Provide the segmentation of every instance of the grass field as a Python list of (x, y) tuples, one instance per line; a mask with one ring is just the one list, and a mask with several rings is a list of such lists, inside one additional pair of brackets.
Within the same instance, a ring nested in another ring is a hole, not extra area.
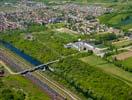
[(7, 76), (3, 78), (2, 79), (4, 83), (4, 85), (5, 83), (7, 87), (14, 89), (22, 89), (26, 94), (26, 100), (51, 100), (49, 96), (36, 86), (30, 81), (21, 76), (17, 76), (12, 75), (8, 76)]
[[(101, 58), (91, 55), (93, 56), (90, 56), (82, 58), (80, 59), (84, 62), (87, 63), (92, 66), (102, 70), (106, 73), (112, 75), (121, 80), (127, 83), (132, 86), (132, 74), (128, 72), (124, 71), (124, 70), (117, 67), (113, 64), (108, 63), (107, 61), (101, 59)], [(127, 61), (126, 63), (128, 63)]]

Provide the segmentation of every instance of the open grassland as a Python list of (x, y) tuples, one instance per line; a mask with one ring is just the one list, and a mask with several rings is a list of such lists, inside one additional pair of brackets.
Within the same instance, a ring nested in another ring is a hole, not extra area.
[[(2, 78), (3, 84), (5, 84), (5, 87), (8, 88), (16, 90), (22, 90), (26, 95), (26, 100), (51, 100), (49, 96), (36, 86), (33, 84), (32, 83), (32, 82), (28, 80), (21, 76), (17, 76), (11, 75), (9, 76), (5, 76), (7, 77)], [(22, 99), (22, 96), (21, 99), (18, 100), (23, 100), (25, 99)]]
[(128, 72), (124, 71), (124, 70), (117, 67), (113, 64), (111, 64), (104, 60), (98, 57), (91, 55), (93, 56), (89, 56), (87, 57), (81, 58), (81, 60), (90, 65), (97, 68), (102, 70), (103, 71), (108, 74), (113, 75), (119, 79), (127, 83), (132, 86), (132, 74)]

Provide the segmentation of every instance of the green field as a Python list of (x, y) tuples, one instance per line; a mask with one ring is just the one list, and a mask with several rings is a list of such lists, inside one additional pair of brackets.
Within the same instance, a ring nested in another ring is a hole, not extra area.
[(93, 56), (89, 56), (87, 57), (81, 58), (81, 60), (87, 63), (92, 66), (102, 70), (103, 71), (108, 74), (113, 75), (117, 78), (127, 83), (131, 86), (132, 86), (132, 74), (128, 72), (124, 71), (124, 70), (119, 68), (113, 64), (111, 64), (104, 60), (98, 57), (91, 55)]
[[(119, 13), (117, 12), (110, 14), (106, 14), (99, 17), (100, 22), (106, 24), (106, 25), (114, 27), (124, 29), (122, 30), (127, 30), (131, 29), (132, 25), (132, 12), (130, 11), (131, 12), (128, 11), (126, 11), (124, 12)], [(131, 9), (130, 7), (129, 10)]]
[(129, 58), (128, 58), (122, 61), (122, 64), (126, 67), (131, 69), (132, 72), (132, 57), (131, 57)]
[[(26, 96), (26, 98), (24, 99), (21, 97), (23, 95), (18, 94), (14, 94), (14, 95), (16, 99), (11, 99), (13, 100), (44, 100), (42, 99), (47, 100), (51, 100), (49, 96), (36, 86), (30, 81), (21, 76), (17, 76), (9, 75), (11, 76), (7, 76), (3, 78), (2, 77), (2, 81), (4, 85), (0, 90), (0, 91), (6, 89), (8, 89), (8, 92), (10, 88), (12, 91), (16, 91), (20, 90), (24, 92)], [(0, 100), (9, 100), (9, 98), (11, 98), (10, 96), (12, 96), (11, 92), (10, 94), (8, 94), (6, 92), (6, 95), (10, 97), (8, 97), (8, 99), (7, 98), (3, 99), (5, 98), (1, 99), (1, 96), (0, 99)], [(20, 96), (20, 98), (21, 99), (17, 99), (17, 96)], [(3, 97), (4, 95), (0, 93), (0, 96), (2, 95)]]
[(124, 60), (120, 61), (116, 61), (117, 64), (121, 65), (121, 69), (122, 68), (127, 71), (132, 72), (132, 57), (128, 58)]

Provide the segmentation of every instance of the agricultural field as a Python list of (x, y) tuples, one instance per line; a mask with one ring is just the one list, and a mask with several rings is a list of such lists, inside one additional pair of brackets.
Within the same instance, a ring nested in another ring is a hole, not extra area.
[(127, 71), (132, 72), (132, 57), (130, 57), (128, 58), (123, 60), (119, 60), (115, 61), (115, 64), (120, 67)]
[(132, 57), (132, 51), (126, 51), (128, 52), (124, 52), (119, 54), (115, 56), (117, 60), (120, 60), (121, 61), (126, 59)]
[(81, 58), (82, 61), (88, 64), (93, 67), (95, 67), (99, 69), (100, 69), (106, 73), (114, 76), (119, 79), (121, 79), (121, 80), (126, 82), (130, 82), (130, 83), (132, 87), (132, 74), (128, 72), (126, 72), (122, 69), (118, 68), (118, 67), (111, 63), (108, 63), (108, 62), (104, 60), (99, 57), (97, 57), (93, 55), (87, 57)]

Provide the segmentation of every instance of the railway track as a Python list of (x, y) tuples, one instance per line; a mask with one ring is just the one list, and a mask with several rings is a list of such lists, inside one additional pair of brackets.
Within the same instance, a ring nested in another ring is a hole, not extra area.
[[(35, 84), (41, 88), (39, 89), (41, 89), (45, 92), (50, 96), (52, 100), (65, 100), (66, 98), (61, 95), (51, 88), (45, 83), (37, 78), (34, 74), (30, 73), (26, 73), (25, 75), (24, 73), (24, 77), (25, 77), (30, 80)], [(10, 66), (11, 69), (15, 69), (16, 73), (22, 71), (23, 69), (22, 65), (23, 67), (23, 64), (22, 63), (18, 61), (14, 61), (13, 58), (10, 57), (1, 50), (0, 51), (0, 60), (4, 62), (5, 63)]]

